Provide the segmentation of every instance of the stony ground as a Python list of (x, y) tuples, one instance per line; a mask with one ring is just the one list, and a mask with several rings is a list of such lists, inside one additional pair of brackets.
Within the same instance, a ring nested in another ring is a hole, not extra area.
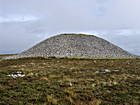
[(74, 58), (50, 58), (46, 59), (42, 58), (23, 58), (25, 59), (9, 60), (0, 61), (0, 105), (140, 105), (140, 59), (96, 59)]

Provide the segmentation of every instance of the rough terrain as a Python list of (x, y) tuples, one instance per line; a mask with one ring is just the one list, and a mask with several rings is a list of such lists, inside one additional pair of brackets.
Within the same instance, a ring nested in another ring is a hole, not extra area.
[(0, 61), (0, 105), (140, 105), (140, 59), (97, 59), (75, 58), (46, 58), (48, 59), (37, 57), (39, 58), (26, 58), (10, 60), (4, 60)]

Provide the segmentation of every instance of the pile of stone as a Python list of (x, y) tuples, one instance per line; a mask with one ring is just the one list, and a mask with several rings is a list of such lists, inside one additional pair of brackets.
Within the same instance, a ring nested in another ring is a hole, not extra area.
[(23, 52), (15, 56), (8, 57), (5, 59), (13, 59), (27, 57), (77, 57), (75, 56), (81, 57), (85, 57), (102, 58), (136, 58), (137, 56), (132, 54), (113, 44), (101, 38), (97, 37), (93, 35), (75, 34), (62, 34), (50, 38), (34, 46), (26, 51)]

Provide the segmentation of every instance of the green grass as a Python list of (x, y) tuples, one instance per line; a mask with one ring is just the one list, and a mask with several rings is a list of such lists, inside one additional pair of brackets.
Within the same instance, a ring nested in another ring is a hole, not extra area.
[[(93, 58), (92, 57), (72, 56), (71, 57), (60, 57), (60, 58), (58, 57), (60, 59), (61, 58), (61, 59), (65, 59), (66, 58), (66, 59), (85, 59), (86, 60), (86, 59), (88, 60), (91, 59), (91, 60), (95, 60), (95, 59), (114, 59), (115, 61), (116, 59), (125, 59), (125, 60), (129, 60), (129, 59), (139, 59), (139, 58), (128, 58), (128, 57), (113, 58), (113, 57), (108, 57), (108, 58), (99, 58), (99, 57), (93, 57)], [(52, 57), (52, 58), (56, 58), (56, 57)], [(50, 58), (51, 58), (51, 57)]]
[[(0, 61), (0, 105), (139, 105), (140, 103), (140, 59), (96, 59), (70, 58), (44, 58), (39, 57), (35, 58), (26, 58), (14, 60), (6, 60)], [(21, 71), (26, 76), (21, 78), (13, 78), (6, 75), (12, 74), (18, 72), (16, 71)], [(106, 69), (113, 71), (109, 73), (95, 73), (99, 70), (103, 70)], [(120, 70), (116, 72), (112, 70)]]
[(3, 60), (3, 58), (9, 56), (13, 56), (17, 54), (3, 54), (5, 55), (0, 55), (0, 60)]

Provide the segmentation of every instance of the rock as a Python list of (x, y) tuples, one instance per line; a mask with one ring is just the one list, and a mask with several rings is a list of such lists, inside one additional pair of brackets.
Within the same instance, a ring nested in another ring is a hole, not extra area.
[(110, 73), (111, 71), (107, 69), (103, 70), (101, 70), (94, 72), (97, 73)]
[(119, 70), (111, 70), (114, 72), (119, 72)]
[(24, 74), (23, 73), (18, 71), (18, 72), (13, 73), (9, 75), (7, 75), (7, 76), (15, 78), (22, 77), (24, 77), (26, 75)]

